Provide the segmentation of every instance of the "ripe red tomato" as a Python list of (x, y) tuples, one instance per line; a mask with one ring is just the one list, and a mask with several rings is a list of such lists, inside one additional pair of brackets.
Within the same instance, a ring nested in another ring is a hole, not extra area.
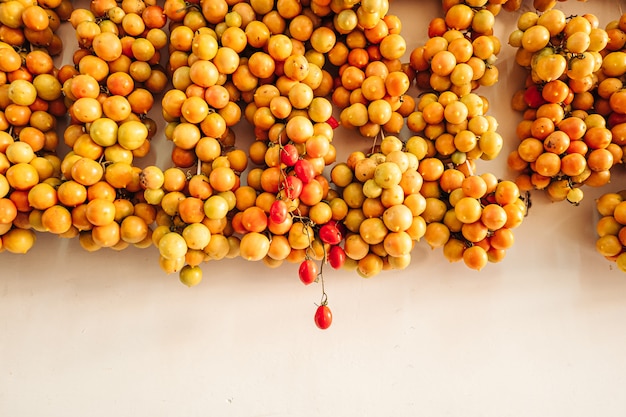
[(292, 144), (286, 144), (280, 151), (280, 161), (287, 166), (291, 167), (295, 165), (299, 158), (298, 149)]
[(329, 328), (332, 323), (332, 313), (329, 307), (325, 304), (318, 307), (315, 313), (314, 318), (315, 323), (317, 327), (323, 330)]
[(333, 224), (341, 234), (342, 239), (345, 238), (347, 231), (348, 231), (344, 223), (339, 221), (333, 220), (332, 220), (327, 223), (329, 224)]
[(335, 245), (330, 248), (328, 252), (327, 259), (329, 263), (333, 269), (338, 269), (342, 268), (345, 262), (346, 258), (346, 254), (344, 250), (341, 246)]
[(287, 205), (284, 200), (275, 200), (270, 207), (269, 216), (272, 221), (277, 224), (281, 224), (286, 220), (288, 213), (288, 209)]
[(342, 235), (338, 228), (334, 224), (328, 223), (321, 227), (318, 234), (320, 239), (325, 243), (332, 245), (336, 245), (340, 243), (342, 239)]
[(305, 184), (311, 181), (315, 176), (315, 169), (313, 165), (310, 161), (303, 159), (299, 159), (294, 166), (294, 171), (297, 177)]
[(524, 95), (524, 99), (527, 105), (532, 108), (537, 108), (546, 103), (545, 98), (544, 100), (541, 93), (536, 85), (532, 85), (526, 89)]
[(313, 260), (309, 259), (305, 259), (300, 265), (298, 273), (299, 273), (299, 277), (302, 282), (306, 285), (313, 283), (317, 279), (318, 273), (318, 269), (317, 265)]
[(294, 199), (299, 198), (302, 191), (303, 185), (303, 181), (299, 178), (293, 175), (287, 175), (283, 181), (282, 186), (284, 188), (286, 196), (290, 199)]
[(612, 112), (608, 117), (607, 123), (608, 122), (608, 127), (612, 127), (626, 122), (626, 114), (622, 114), (614, 112)]

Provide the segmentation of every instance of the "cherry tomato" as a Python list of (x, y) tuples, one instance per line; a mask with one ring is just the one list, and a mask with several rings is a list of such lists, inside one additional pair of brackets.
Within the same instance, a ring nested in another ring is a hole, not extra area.
[(302, 191), (303, 185), (303, 181), (296, 176), (288, 175), (283, 181), (282, 185), (288, 198), (293, 199), (299, 198)]
[(295, 165), (299, 158), (298, 149), (292, 144), (286, 144), (280, 151), (280, 161), (287, 166), (291, 167)]
[(626, 122), (626, 114), (621, 114), (613, 112), (608, 116), (607, 123), (609, 127), (613, 127)]
[(335, 226), (341, 235), (342, 240), (344, 238), (345, 238), (347, 231), (347, 229), (344, 223), (334, 220), (332, 220), (327, 223)]
[(325, 304), (318, 306), (318, 307), (315, 313), (314, 320), (317, 327), (323, 330), (329, 328), (332, 323), (332, 313), (329, 307)]
[(337, 245), (342, 239), (342, 235), (338, 228), (333, 224), (327, 223), (320, 228), (319, 233), (319, 238), (325, 243), (332, 245)]
[(546, 103), (545, 99), (543, 99), (541, 92), (536, 85), (532, 85), (526, 89), (524, 95), (524, 99), (528, 106), (532, 108), (537, 108)]
[(300, 265), (298, 270), (300, 280), (306, 285), (313, 283), (317, 278), (318, 273), (318, 269), (317, 265), (313, 260), (309, 259), (305, 259)]
[(315, 171), (314, 167), (310, 161), (303, 159), (299, 159), (294, 166), (294, 170), (297, 177), (305, 184), (311, 181), (315, 176)]
[(341, 246), (336, 245), (330, 247), (327, 257), (329, 263), (332, 268), (337, 270), (342, 268), (345, 262), (346, 258), (346, 254), (344, 250)]
[(279, 224), (283, 223), (286, 219), (288, 214), (288, 209), (287, 205), (284, 200), (275, 200), (270, 207), (269, 216), (272, 222)]

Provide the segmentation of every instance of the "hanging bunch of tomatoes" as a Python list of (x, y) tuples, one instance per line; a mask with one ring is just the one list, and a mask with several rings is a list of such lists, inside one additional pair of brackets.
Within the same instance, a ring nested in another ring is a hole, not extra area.
[(555, 201), (567, 200), (576, 204), (583, 198), (582, 185), (598, 187), (607, 184), (610, 179), (611, 168), (622, 161), (622, 146), (613, 139), (613, 133), (607, 124), (605, 105), (599, 106), (605, 100), (597, 95), (599, 87), (607, 75), (603, 69), (615, 59), (608, 54), (611, 49), (608, 32), (599, 26), (597, 19), (591, 14), (567, 18), (561, 10), (553, 9), (540, 15), (534, 12), (523, 13), (518, 20), (518, 28), (510, 36), (509, 43), (517, 48), (516, 63), (530, 69), (525, 88), (519, 91), (514, 99), (514, 107), (525, 114), (516, 131), (521, 142), (508, 158), (509, 167), (519, 172), (517, 183), (525, 189), (543, 189)]
[[(523, 183), (498, 179), (491, 173), (477, 173), (476, 161), (496, 159), (504, 144), (486, 98), (476, 90), (498, 82), (497, 56), (504, 45), (494, 35), (495, 16), (502, 10), (516, 10), (520, 2), (491, 0), (442, 1), (443, 15), (430, 21), (425, 43), (408, 52), (400, 18), (389, 11), (389, 0), (164, 0), (91, 0), (88, 7), (74, 7), (70, 1), (39, 1), (37, 5), (19, 0), (0, 2), (0, 110), (0, 249), (16, 253), (27, 253), (40, 231), (76, 238), (85, 250), (157, 247), (162, 271), (176, 274), (189, 287), (201, 282), (203, 263), (237, 257), (275, 267), (285, 262), (298, 264), (298, 276), (305, 285), (320, 282), (322, 295), (314, 320), (319, 328), (327, 328), (332, 320), (324, 285), (323, 266), (353, 270), (363, 278), (410, 266), (413, 247), (422, 239), (432, 248), (441, 248), (445, 257), (476, 270), (502, 260), (514, 241), (512, 230), (522, 223), (528, 206)], [(574, 52), (579, 55), (590, 51), (595, 65), (603, 39), (589, 18), (587, 26), (572, 23), (551, 35), (566, 45), (565, 33), (576, 36), (587, 28), (590, 45)], [(65, 20), (74, 30), (78, 47), (58, 69), (51, 58), (64, 50), (55, 29)], [(363, 139), (363, 146), (339, 162), (335, 142), (341, 140), (342, 129), (356, 130)], [(165, 141), (159, 149), (170, 149), (165, 163), (148, 159), (159, 135)], [(553, 2), (535, 2), (535, 7), (546, 17)], [(540, 24), (538, 12), (536, 21), (521, 25), (520, 31)], [(612, 59), (606, 66), (620, 79)], [(253, 128), (248, 132), (238, 128), (244, 121)], [(254, 135), (242, 144), (237, 135)], [(60, 155), (60, 142), (70, 150)]]
[[(57, 188), (62, 184), (61, 160), (55, 152), (60, 141), (57, 131), (57, 121), (66, 114), (67, 108), (53, 57), (57, 56), (63, 51), (63, 43), (57, 32), (62, 22), (69, 20), (73, 9), (70, 1), (52, 1), (34, 3), (11, 1), (0, 3), (0, 97), (1, 116), (0, 121), (0, 233), (2, 241), (0, 248), (17, 253), (25, 253), (33, 246), (36, 237), (35, 230), (63, 234), (67, 233), (71, 224), (69, 210), (58, 204)], [(58, 225), (66, 220), (68, 227)]]
[[(626, 92), (624, 88), (624, 75), (626, 71), (624, 64), (626, 57), (626, 15), (622, 14), (619, 19), (608, 24), (605, 29), (608, 36), (607, 44), (603, 52), (603, 58), (601, 67), (596, 73), (598, 77), (597, 85), (593, 89), (594, 108), (605, 119), (605, 124), (600, 124), (601, 128), (609, 129), (611, 134), (611, 149), (621, 148), (622, 152), (618, 157), (622, 156), (626, 142), (625, 130), (626, 126)], [(596, 224), (596, 231), (597, 235), (596, 248), (599, 253), (610, 261), (615, 263), (620, 270), (626, 272), (626, 257), (625, 253), (626, 241), (626, 230), (622, 231), (625, 220), (623, 214), (626, 204), (622, 204), (625, 193), (621, 190), (617, 192), (608, 192), (601, 195), (596, 201), (596, 209), (598, 216)]]

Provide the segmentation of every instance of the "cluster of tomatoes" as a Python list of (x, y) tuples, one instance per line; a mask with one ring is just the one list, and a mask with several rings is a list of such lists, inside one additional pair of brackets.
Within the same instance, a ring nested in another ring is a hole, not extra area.
[[(478, 0), (473, 0), (460, 2), (457, 0), (442, 0), (443, 9), (446, 9), (451, 6), (459, 3), (463, 3), (473, 7), (484, 7), (495, 15), (496, 15), (502, 10), (509, 12), (514, 12), (519, 10), (525, 1), (528, 3), (528, 0), (490, 0), (486, 1)], [(544, 12), (555, 7), (558, 2), (564, 2), (568, 0), (532, 0), (532, 8), (540, 12)], [(588, 0), (577, 0), (585, 3)]]
[[(503, 145), (495, 119), (487, 114), (489, 103), (474, 90), (495, 84), (499, 75), (494, 64), (501, 45), (493, 34), (494, 16), (509, 2), (480, 0), (442, 1), (444, 16), (430, 22), (427, 43), (410, 53), (410, 62), (401, 62), (407, 50), (400, 19), (389, 12), (389, 0), (193, 0), (166, 0), (161, 6), (153, 0), (92, 0), (87, 8), (73, 8), (71, 2), (49, 0), (36, 4), (18, 0), (0, 3), (0, 69), (5, 80), (0, 92), (3, 128), (0, 137), (0, 243), (9, 252), (26, 253), (34, 243), (37, 231), (77, 238), (85, 250), (158, 247), (160, 267), (191, 287), (201, 282), (203, 262), (237, 257), (275, 267), (287, 262), (299, 264), (298, 275), (303, 284), (321, 282), (322, 296), (314, 318), (318, 327), (327, 328), (333, 322), (324, 286), (323, 266), (350, 269), (367, 278), (386, 270), (407, 268), (414, 245), (423, 238), (432, 247), (442, 248), (446, 258), (477, 270), (502, 259), (527, 208), (517, 184), (476, 172), (476, 159), (495, 159)], [(372, 143), (370, 152), (353, 151), (344, 162), (337, 162), (336, 127), (356, 130)], [(159, 123), (153, 113), (159, 99), (165, 138), (171, 147), (169, 168), (142, 162), (151, 150)], [(62, 19), (70, 22), (78, 44), (70, 62), (56, 69), (51, 58), (63, 49), (53, 30)], [(236, 145), (237, 126), (243, 119), (253, 126), (254, 139), (246, 151)], [(417, 98), (408, 93), (412, 85), (429, 92)], [(67, 154), (57, 155), (60, 130)], [(67, 115), (68, 124), (57, 130), (57, 119)], [(48, 26), (38, 24), (42, 10), (48, 17)], [(401, 140), (405, 125), (413, 136)]]
[(598, 219), (595, 226), (597, 235), (596, 246), (597, 252), (608, 260), (615, 263), (619, 270), (626, 272), (626, 252), (624, 248), (626, 247), (626, 202), (624, 202), (625, 192), (622, 190), (618, 192), (608, 192), (601, 195), (596, 201), (596, 211), (598, 215)]
[[(607, 87), (611, 86), (610, 94), (619, 90), (622, 84), (619, 79), (624, 73), (623, 65), (615, 65), (619, 59), (614, 53), (623, 47), (623, 40), (599, 26), (598, 19), (592, 14), (567, 18), (561, 10), (552, 9), (540, 15), (534, 12), (523, 13), (518, 20), (518, 27), (510, 36), (509, 43), (518, 48), (515, 61), (529, 70), (526, 87), (518, 92), (513, 100), (513, 107), (524, 114), (523, 120), (518, 124), (517, 133), (521, 142), (508, 158), (509, 167), (520, 173), (516, 182), (524, 189), (543, 189), (555, 201), (568, 200), (576, 205), (584, 197), (580, 185), (601, 186), (609, 182), (611, 168), (622, 161), (623, 151), (619, 138), (620, 120), (607, 118), (612, 111)], [(613, 100), (614, 106), (619, 107), (619, 93)], [(619, 20), (611, 24), (619, 31)]]
[[(406, 50), (399, 19), (388, 13), (389, 2), (377, 0), (328, 2), (314, 0), (305, 4), (297, 1), (271, 2), (267, 1), (247, 2), (204, 1), (186, 8), (175, 6), (176, 1), (166, 2), (164, 11), (170, 20), (170, 55), (168, 66), (174, 88), (164, 95), (162, 106), (167, 123), (166, 136), (173, 143), (172, 155), (186, 155), (189, 165), (177, 162), (180, 167), (196, 168), (196, 175), (204, 176), (213, 193), (202, 204), (206, 225), (212, 237), (225, 236), (220, 250), (204, 251), (212, 259), (228, 256), (238, 256), (250, 261), (262, 261), (273, 268), (286, 261), (300, 264), (299, 275), (303, 283), (323, 282), (322, 265), (328, 261), (333, 268), (342, 268), (350, 258), (356, 269), (357, 259), (349, 257), (342, 243), (348, 236), (343, 221), (348, 207), (340, 197), (340, 192), (324, 174), (324, 169), (336, 161), (333, 108), (359, 107), (351, 116), (342, 111), (339, 120), (343, 127), (358, 129), (363, 136), (377, 137), (393, 118), (397, 131), (401, 128), (396, 111), (411, 84), (410, 76), (404, 72), (400, 60)], [(191, 270), (198, 274), (201, 270), (189, 253), (172, 255), (169, 241), (181, 241), (174, 234), (184, 237), (184, 230), (170, 227), (167, 240), (158, 240), (161, 257), (177, 257), (182, 261), (181, 274)], [(234, 157), (235, 132), (233, 128), (243, 118), (253, 126), (255, 139), (248, 149), (247, 158), (242, 161)], [(323, 288), (319, 311), (329, 312)]]
[[(57, 205), (57, 188), (61, 183), (61, 160), (55, 152), (60, 140), (57, 131), (57, 118), (65, 116), (67, 108), (53, 58), (61, 53), (63, 43), (57, 33), (62, 21), (68, 21), (72, 11), (71, 1), (52, 1), (35, 3), (11, 1), (0, 3), (0, 110), (0, 234), (2, 238), (2, 248), (13, 252), (24, 253), (34, 244), (36, 230), (53, 230), (60, 233), (68, 231), (57, 225), (58, 213), (65, 214)], [(22, 45), (32, 45), (32, 49), (24, 49)]]
[[(594, 105), (607, 121), (606, 127), (610, 129), (612, 136), (612, 143), (623, 148), (626, 144), (624, 130), (626, 126), (624, 116), (626, 112), (624, 105), (624, 70), (623, 60), (626, 56), (625, 52), (626, 28), (624, 22), (626, 18), (623, 14), (619, 20), (607, 25), (606, 30), (610, 40), (607, 46), (607, 52), (603, 60), (602, 73), (605, 77), (599, 82), (594, 96), (595, 100)], [(597, 222), (596, 227), (598, 238), (596, 245), (598, 252), (612, 262), (622, 271), (626, 272), (626, 255), (623, 255), (626, 245), (625, 231), (622, 231), (623, 225), (626, 221), (622, 213), (626, 205), (622, 204), (624, 191), (604, 193), (596, 201), (596, 208), (600, 217)]]
[(407, 197), (407, 204), (414, 216), (413, 225), (408, 229), (413, 240), (423, 239), (433, 248), (441, 248), (445, 257), (452, 262), (463, 261), (469, 268), (480, 270), (489, 262), (500, 262), (514, 242), (512, 229), (520, 225), (526, 213), (526, 200), (514, 182), (500, 181), (491, 173), (477, 174), (476, 160), (490, 160), (497, 157), (503, 146), (503, 138), (497, 131), (498, 124), (494, 117), (488, 115), (489, 101), (475, 92), (479, 87), (494, 85), (498, 79), (498, 71), (495, 63), (501, 48), (500, 42), (493, 34), (495, 16), (489, 7), (477, 7), (469, 2), (444, 3), (444, 16), (432, 19), (428, 27), (428, 40), (411, 52), (409, 66), (416, 74), (416, 83), (419, 90), (429, 91), (416, 98), (405, 124), (413, 135), (406, 142), (406, 150), (418, 159), (416, 170), (421, 182), (418, 188), (419, 198)]
[[(532, 4), (533, 8), (539, 12), (544, 12), (554, 8), (557, 2), (563, 2), (568, 0), (533, 0)], [(508, 11), (514, 11), (519, 10), (525, 0), (505, 0), (501, 3), (503, 8)], [(586, 2), (588, 0), (577, 0), (582, 2)], [(500, 0), (496, 0), (497, 2), (501, 2)]]
[[(614, 166), (623, 163), (626, 104), (624, 91), (626, 24), (626, 14), (602, 27), (594, 14), (568, 17), (560, 10), (552, 9), (543, 13), (527, 12), (519, 17), (516, 30), (511, 33), (509, 43), (518, 48), (516, 62), (529, 70), (525, 88), (517, 92), (513, 99), (513, 108), (521, 112), (524, 118), (517, 126), (519, 145), (508, 157), (508, 166), (519, 173), (516, 182), (522, 190), (543, 189), (553, 201), (566, 200), (576, 205), (583, 199), (582, 185), (601, 187), (609, 183)], [(625, 270), (624, 246), (622, 204), (623, 192), (602, 194), (595, 204), (600, 217), (596, 225), (597, 237), (596, 248), (599, 253), (616, 264), (620, 270)]]
[(0, 3), (0, 39), (10, 45), (16, 47), (28, 44), (38, 49), (42, 49), (51, 56), (58, 56), (63, 51), (63, 41), (57, 33), (61, 23), (68, 20), (73, 9), (72, 2), (68, 0), (43, 0), (36, 2), (7, 1)]

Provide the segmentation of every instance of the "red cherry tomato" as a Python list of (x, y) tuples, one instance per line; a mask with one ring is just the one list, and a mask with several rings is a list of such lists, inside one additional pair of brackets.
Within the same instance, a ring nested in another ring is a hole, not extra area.
[(302, 191), (303, 185), (303, 181), (299, 178), (293, 175), (287, 175), (283, 181), (282, 186), (285, 190), (288, 198), (293, 199), (299, 198)]
[(347, 231), (348, 231), (345, 225), (341, 222), (335, 220), (331, 220), (327, 223), (329, 224), (333, 224), (337, 229), (341, 235), (342, 239), (345, 238)]
[(614, 112), (613, 112), (608, 116), (608, 120), (607, 120), (609, 127), (613, 127), (619, 124), (625, 123), (626, 121), (626, 114), (622, 114)]
[(326, 123), (328, 123), (332, 129), (337, 129), (335, 128), (339, 127), (339, 123), (336, 118), (332, 116), (328, 119), (327, 119)]
[(291, 167), (295, 165), (299, 158), (298, 149), (292, 144), (286, 144), (280, 151), (280, 159), (282, 163), (289, 167)]
[(299, 271), (299, 277), (302, 282), (306, 285), (313, 283), (317, 279), (318, 273), (318, 268), (316, 263), (313, 260), (307, 259), (300, 264)]
[(303, 159), (299, 159), (294, 166), (294, 171), (297, 177), (305, 184), (311, 181), (315, 176), (315, 170), (313, 165), (310, 161)]
[(319, 238), (323, 241), (321, 242), (327, 243), (331, 245), (336, 245), (340, 243), (342, 239), (342, 235), (338, 228), (333, 224), (327, 223), (320, 228), (319, 233)]
[(327, 259), (329, 263), (333, 269), (341, 269), (346, 261), (346, 254), (344, 250), (341, 246), (335, 245), (330, 248), (328, 252)]
[(275, 223), (280, 224), (285, 221), (288, 215), (288, 209), (287, 205), (284, 200), (277, 200), (272, 203), (270, 209), (269, 216), (271, 220)]
[(317, 327), (323, 330), (329, 328), (332, 323), (332, 313), (329, 307), (325, 304), (318, 307), (315, 313), (314, 320)]
[(484, 205), (496, 203), (496, 201), (494, 193), (490, 193), (482, 198), (481, 201)]
[(524, 100), (528, 106), (535, 109), (540, 107), (541, 105), (546, 103), (545, 99), (542, 97), (542, 93), (536, 85), (532, 85), (528, 87), (524, 93)]

